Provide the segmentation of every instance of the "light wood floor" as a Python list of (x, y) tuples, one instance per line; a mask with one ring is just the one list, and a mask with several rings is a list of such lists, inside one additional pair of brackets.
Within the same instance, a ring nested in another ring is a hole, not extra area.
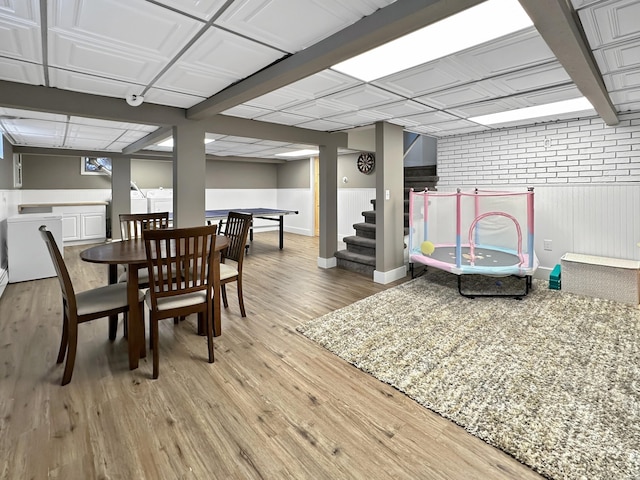
[[(286, 234), (284, 251), (278, 250), (275, 232), (258, 233), (250, 254), (246, 259), (245, 284), (246, 319), (240, 317), (234, 288), (229, 289), (230, 308), (223, 313), (223, 335), (215, 339), (215, 364), (206, 363), (206, 339), (195, 334), (195, 318), (191, 317), (176, 327), (170, 320), (160, 326), (160, 379), (151, 381), (150, 355), (137, 370), (128, 371), (126, 342), (119, 329), (117, 341), (109, 343), (106, 318), (80, 326), (77, 361), (71, 384), (61, 388), (62, 366), (54, 364), (62, 325), (59, 286), (55, 278), (9, 285), (0, 301), (0, 479), (353, 479), (538, 479), (542, 478), (507, 455), (466, 433), (463, 429), (424, 408), (387, 385), (353, 367), (296, 332), (294, 326), (392, 286), (381, 286), (362, 276), (342, 270), (317, 268), (318, 239)], [(78, 291), (106, 282), (106, 267), (82, 262), (77, 255), (83, 247), (66, 248), (65, 256)]]

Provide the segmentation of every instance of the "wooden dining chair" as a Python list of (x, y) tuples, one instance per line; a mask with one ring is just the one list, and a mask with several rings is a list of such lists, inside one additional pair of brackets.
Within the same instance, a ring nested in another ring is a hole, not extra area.
[(226, 292), (226, 284), (236, 282), (237, 286), (237, 294), (242, 318), (246, 316), (242, 287), (242, 278), (243, 262), (246, 251), (246, 244), (247, 238), (252, 222), (252, 215), (230, 211), (226, 219), (224, 234), (229, 240), (229, 245), (222, 253), (220, 269), (221, 289), (222, 300), (225, 308), (228, 308), (228, 304)]
[[(158, 212), (154, 213), (126, 214), (120, 214), (119, 217), (122, 240), (141, 239), (144, 231), (149, 230), (164, 229), (168, 228), (169, 222), (169, 212)], [(145, 268), (140, 268), (138, 274), (138, 283), (141, 288), (148, 288), (149, 280), (148, 270)], [(118, 277), (118, 282), (127, 282), (127, 272), (126, 271)]]
[[(39, 230), (50, 254), (61, 287), (63, 304), (63, 325), (61, 342), (57, 359), (57, 363), (62, 363), (65, 357), (67, 358), (62, 379), (62, 385), (68, 384), (71, 379), (76, 358), (78, 329), (79, 324), (96, 319), (128, 312), (129, 308), (126, 284), (112, 284), (76, 293), (63, 257), (51, 232), (43, 225)], [(141, 315), (143, 314), (142, 303), (145, 293), (139, 290), (139, 306)]]
[(185, 317), (197, 312), (199, 325), (203, 326), (207, 336), (209, 363), (214, 362), (213, 339), (213, 294), (214, 282), (219, 281), (218, 275), (219, 269), (214, 267), (216, 233), (217, 225), (208, 226), (161, 230), (147, 230), (143, 232), (149, 277), (149, 287), (145, 296), (145, 302), (149, 310), (149, 327), (153, 357), (153, 379), (158, 378), (159, 371), (158, 324), (161, 319)]

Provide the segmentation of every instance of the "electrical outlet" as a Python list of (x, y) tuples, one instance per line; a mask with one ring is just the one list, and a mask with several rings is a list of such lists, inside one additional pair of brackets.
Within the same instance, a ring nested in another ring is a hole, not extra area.
[(552, 249), (552, 240), (546, 239), (544, 240), (543, 241), (543, 247), (545, 251), (551, 251)]

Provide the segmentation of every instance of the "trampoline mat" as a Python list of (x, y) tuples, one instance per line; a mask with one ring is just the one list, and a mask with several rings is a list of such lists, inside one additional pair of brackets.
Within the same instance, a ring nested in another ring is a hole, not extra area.
[[(488, 248), (475, 248), (474, 252), (476, 257), (474, 264), (479, 267), (502, 267), (516, 265), (521, 262), (517, 255), (501, 251)], [(456, 246), (438, 246), (430, 256), (435, 260), (455, 265), (456, 263)], [(462, 246), (462, 265), (471, 265), (469, 250), (471, 249), (467, 246)]]

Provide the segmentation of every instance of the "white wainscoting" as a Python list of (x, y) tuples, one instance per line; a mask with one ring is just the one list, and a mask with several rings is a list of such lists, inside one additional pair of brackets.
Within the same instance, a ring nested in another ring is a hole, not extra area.
[(371, 200), (376, 198), (376, 188), (340, 188), (338, 191), (337, 205), (338, 213), (338, 240), (342, 241), (344, 237), (355, 235), (355, 231), (353, 224), (364, 222), (364, 218), (361, 212), (374, 210)]
[(18, 214), (18, 204), (22, 203), (22, 190), (0, 190), (0, 297), (1, 297), (8, 283), (8, 260), (7, 237), (7, 218)]
[[(561, 255), (568, 252), (633, 260), (640, 260), (640, 192), (640, 185), (628, 184), (600, 185), (536, 186), (534, 190), (535, 194), (535, 250), (540, 262), (541, 271), (549, 271), (560, 262)], [(551, 240), (551, 250), (544, 250), (544, 240)], [(501, 190), (520, 190), (526, 187), (511, 186)], [(500, 188), (478, 186), (478, 188), (489, 190), (500, 190)], [(451, 188), (439, 187), (439, 191), (455, 191)]]
[(288, 215), (284, 217), (284, 228), (286, 232), (309, 236), (314, 236), (314, 215), (315, 217), (313, 190), (308, 188), (295, 189), (295, 188), (277, 189), (277, 208), (287, 210), (298, 211), (298, 215)]
[(22, 190), (22, 197), (20, 203), (26, 204), (35, 203), (74, 203), (102, 201), (110, 201), (112, 195), (110, 187), (109, 189), (66, 189), (44, 190)]

